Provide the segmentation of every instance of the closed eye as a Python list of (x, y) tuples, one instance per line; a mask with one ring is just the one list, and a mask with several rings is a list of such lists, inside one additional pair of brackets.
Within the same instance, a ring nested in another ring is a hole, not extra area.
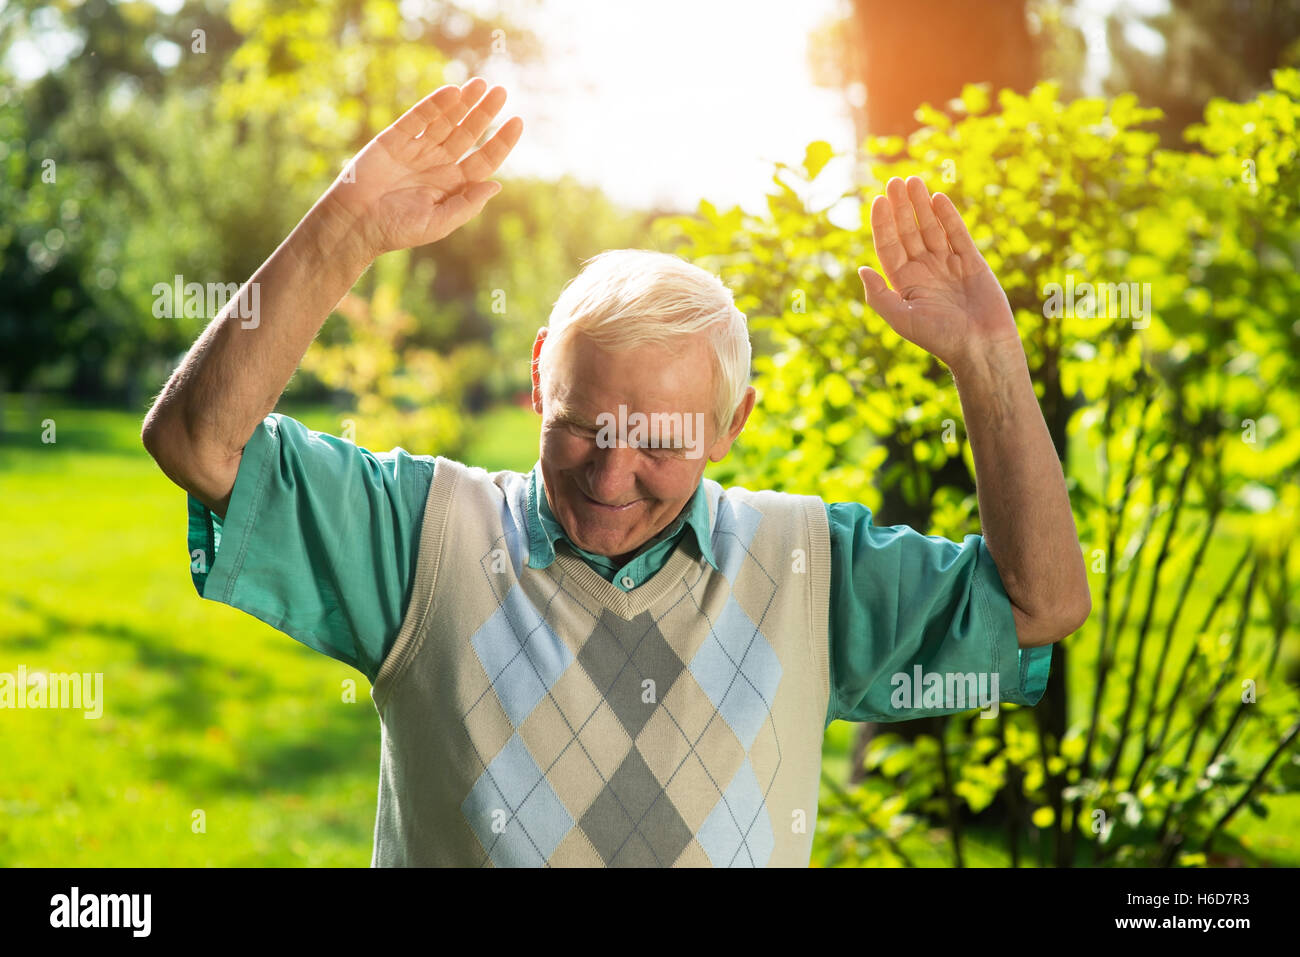
[(672, 446), (662, 446), (645, 449), (657, 458), (674, 458), (682, 456), (686, 452), (684, 448)]

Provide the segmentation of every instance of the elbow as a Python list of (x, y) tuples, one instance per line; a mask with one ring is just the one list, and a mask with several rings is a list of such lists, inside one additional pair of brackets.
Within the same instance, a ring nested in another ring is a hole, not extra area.
[(1081, 559), (1077, 564), (1074, 575), (1069, 576), (1074, 580), (1072, 585), (1061, 584), (1056, 587), (1054, 596), (1050, 599), (1044, 596), (1043, 607), (1052, 609), (1050, 614), (1052, 642), (1058, 641), (1077, 632), (1084, 627), (1092, 613), (1092, 599), (1090, 583), (1086, 569)]
[(1090, 617), (1092, 609), (1092, 600), (1090, 591), (1085, 584), (1075, 595), (1071, 601), (1065, 603), (1051, 631), (1052, 636), (1049, 641), (1056, 642), (1075, 633), (1081, 629)]
[(233, 455), (212, 452), (202, 446), (196, 447), (183, 428), (174, 421), (158, 418), (152, 410), (141, 428), (141, 442), (166, 477), (173, 483), (210, 508), (223, 520), (242, 457), (242, 448)]
[(182, 461), (177, 446), (175, 433), (157, 419), (151, 411), (143, 423), (140, 436), (142, 445), (160, 470), (175, 484), (184, 487), (180, 465)]
[(1056, 602), (1052, 612), (1031, 615), (1018, 608), (1014, 608), (1019, 647), (1034, 647), (1056, 643), (1081, 629), (1090, 616), (1092, 608), (1091, 594), (1085, 587), (1068, 602)]
[(155, 461), (159, 461), (161, 445), (161, 430), (151, 412), (145, 419), (142, 425), (140, 436), (141, 443), (146, 451)]
[(1063, 616), (1064, 622), (1068, 629), (1062, 637), (1077, 632), (1086, 624), (1092, 613), (1092, 601), (1091, 588), (1086, 568), (1080, 561), (1075, 587), (1070, 591), (1071, 600), (1067, 602), (1068, 613)]
[(1063, 638), (1080, 630), (1090, 617), (1092, 610), (1092, 600), (1090, 590), (1085, 586), (1078, 595), (1067, 614), (1063, 614), (1062, 621), (1065, 629), (1059, 638)]
[(141, 443), (150, 456), (157, 461), (159, 456), (159, 430), (151, 416), (146, 416), (140, 432)]
[(175, 429), (171, 424), (163, 420), (156, 406), (146, 415), (141, 428), (140, 437), (143, 447), (159, 466), (165, 469), (167, 460), (174, 458), (175, 440)]
[(161, 415), (156, 405), (146, 416), (141, 428), (140, 439), (144, 448), (164, 474), (176, 484), (185, 487), (183, 477), (192, 459), (191, 449), (187, 446), (183, 432), (174, 421)]
[(205, 446), (194, 442), (190, 429), (186, 425), (183, 415), (175, 406), (160, 398), (147, 413), (141, 426), (140, 439), (146, 451), (165, 472), (194, 461)]

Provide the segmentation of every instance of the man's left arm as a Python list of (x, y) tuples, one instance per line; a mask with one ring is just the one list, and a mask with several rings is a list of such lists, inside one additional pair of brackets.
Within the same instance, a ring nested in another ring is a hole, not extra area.
[(1030, 647), (1057, 641), (1081, 627), (1092, 610), (1085, 567), (1060, 462), (1034, 392), (1023, 347), (969, 357), (961, 367), (952, 367), (974, 460), (982, 535), (1011, 601), (1019, 646)]
[(1081, 627), (1092, 609), (1087, 576), (1060, 462), (1034, 393), (1025, 355), (1009, 302), (950, 199), (940, 192), (931, 197), (918, 176), (906, 180), (892, 179), (870, 208), (873, 238), (881, 264), (893, 288), (869, 266), (859, 269), (869, 303), (900, 335), (944, 361), (954, 375), (972, 448), (983, 538), (1010, 598), (1020, 647), (1053, 643)]

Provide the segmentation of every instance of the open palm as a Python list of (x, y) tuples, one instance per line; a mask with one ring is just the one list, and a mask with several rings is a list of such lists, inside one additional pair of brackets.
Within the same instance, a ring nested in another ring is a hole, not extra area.
[(461, 87), (449, 84), (422, 99), (362, 149), (331, 188), (334, 200), (354, 218), (372, 254), (427, 244), (443, 238), (475, 216), (502, 185), (487, 179), (501, 164), (520, 137), (523, 120), (512, 116), (487, 142), (467, 156), (463, 155), (478, 141), (507, 98), (505, 90), (498, 85), (485, 93), (486, 81), (476, 77)]
[(876, 252), (889, 284), (872, 267), (864, 266), (859, 269), (869, 303), (900, 335), (953, 367), (984, 349), (1020, 344), (1008, 298), (973, 240), (952, 201), (941, 192), (931, 197), (921, 178), (912, 175), (906, 182), (896, 177), (886, 183), (886, 194), (875, 198), (871, 207), (871, 225)]

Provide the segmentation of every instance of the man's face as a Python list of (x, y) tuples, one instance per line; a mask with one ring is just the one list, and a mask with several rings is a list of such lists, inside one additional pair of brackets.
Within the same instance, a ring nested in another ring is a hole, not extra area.
[[(703, 334), (672, 345), (647, 344), (626, 350), (604, 350), (585, 336), (577, 333), (549, 358), (545, 391), (534, 372), (534, 407), (542, 416), (540, 462), (548, 503), (574, 543), (590, 553), (624, 559), (674, 521), (695, 492), (708, 461), (722, 460), (753, 406), (752, 388), (727, 433), (719, 435), (713, 417), (716, 384), (709, 344)], [(673, 424), (656, 448), (633, 442), (637, 412), (650, 421)], [(545, 334), (542, 330), (533, 349), (536, 358)]]

